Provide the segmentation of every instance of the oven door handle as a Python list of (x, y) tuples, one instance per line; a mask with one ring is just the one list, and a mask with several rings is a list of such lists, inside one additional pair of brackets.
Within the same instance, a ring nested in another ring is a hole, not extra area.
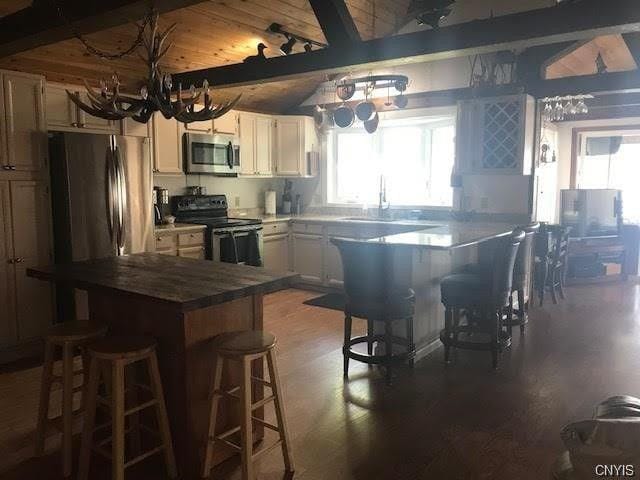
[(219, 236), (223, 236), (232, 234), (236, 236), (238, 235), (247, 234), (254, 232), (262, 231), (264, 227), (257, 227), (259, 228), (255, 228), (244, 230), (238, 230), (234, 231), (228, 230), (224, 230), (214, 231), (213, 234)]

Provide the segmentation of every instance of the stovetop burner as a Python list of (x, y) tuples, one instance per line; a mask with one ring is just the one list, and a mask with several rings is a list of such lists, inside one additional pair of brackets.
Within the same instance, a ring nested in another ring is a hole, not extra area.
[(172, 197), (172, 211), (176, 217), (176, 221), (180, 223), (189, 223), (202, 225), (206, 225), (210, 228), (226, 228), (259, 225), (263, 222), (259, 219), (237, 218), (229, 218), (228, 213), (226, 195), (188, 195), (186, 196), (176, 196)]
[(260, 225), (263, 221), (259, 219), (252, 219), (220, 217), (182, 217), (178, 219), (182, 223), (189, 223), (201, 225), (205, 225), (211, 228), (222, 228), (237, 227), (255, 225)]

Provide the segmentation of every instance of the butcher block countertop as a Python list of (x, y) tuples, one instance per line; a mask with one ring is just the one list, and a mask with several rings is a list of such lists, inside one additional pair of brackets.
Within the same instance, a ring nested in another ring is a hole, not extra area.
[(298, 274), (283, 272), (274, 272), (262, 268), (169, 256), (151, 253), (143, 253), (131, 255), (33, 268), (27, 270), (28, 276), (48, 281), (63, 282), (80, 289), (115, 291), (147, 298), (174, 305), (184, 312), (208, 307), (252, 295), (267, 293), (287, 287)]

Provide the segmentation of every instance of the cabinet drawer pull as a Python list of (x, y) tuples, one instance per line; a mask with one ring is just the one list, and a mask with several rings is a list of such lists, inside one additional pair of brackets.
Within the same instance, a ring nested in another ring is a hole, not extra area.
[(71, 125), (73, 127), (78, 128), (79, 126), (78, 122), (72, 122)]
[(5, 171), (11, 170), (11, 166), (9, 165), (3, 165), (3, 170), (7, 170)]
[(18, 264), (24, 263), (25, 259), (21, 257), (19, 257), (15, 259), (15, 263)]
[(7, 262), (9, 264), (14, 264), (15, 262), (15, 260), (13, 259), (8, 259)]

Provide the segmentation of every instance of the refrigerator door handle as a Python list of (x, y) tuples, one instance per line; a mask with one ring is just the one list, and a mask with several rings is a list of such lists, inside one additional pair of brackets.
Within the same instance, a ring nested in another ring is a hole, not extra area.
[(117, 244), (117, 225), (116, 221), (117, 209), (117, 192), (115, 164), (113, 157), (113, 151), (109, 148), (106, 153), (106, 167), (107, 173), (106, 177), (107, 197), (107, 217), (110, 235), (112, 242)]
[(125, 217), (128, 210), (127, 194), (125, 172), (123, 164), (117, 145), (114, 149), (114, 160), (116, 176), (117, 194), (117, 241), (118, 255), (124, 255), (125, 251), (126, 237), (126, 224)]

